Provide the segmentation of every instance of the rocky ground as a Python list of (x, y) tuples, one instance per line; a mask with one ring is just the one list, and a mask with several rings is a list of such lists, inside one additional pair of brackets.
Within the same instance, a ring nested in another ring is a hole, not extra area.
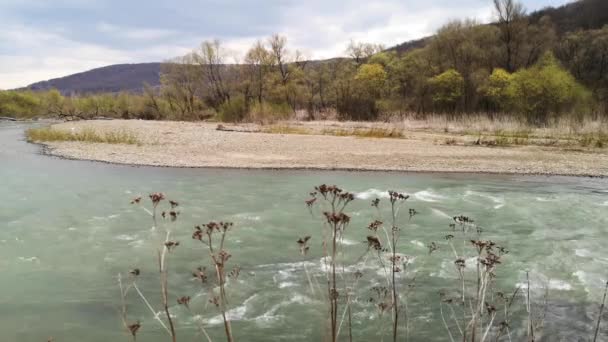
[(208, 123), (173, 122), (123, 120), (70, 122), (58, 124), (56, 128), (69, 130), (87, 127), (100, 132), (118, 131), (122, 130), (134, 133), (142, 143), (136, 145), (102, 144), (75, 142), (54, 142), (46, 144), (50, 154), (68, 158), (92, 160), (124, 164), (187, 167), (273, 168), (416, 171), (539, 174), (608, 176), (608, 155), (604, 149), (582, 148), (569, 148), (553, 146), (523, 146), (501, 147), (454, 143), (454, 139), (461, 141), (462, 137), (443, 133), (414, 130), (404, 132), (404, 138), (364, 138), (352, 136), (320, 135), (325, 127), (336, 127), (337, 123), (314, 123), (308, 134), (287, 134), (261, 133), (265, 129), (254, 125), (240, 126), (223, 125), (228, 131), (217, 130), (218, 124)]

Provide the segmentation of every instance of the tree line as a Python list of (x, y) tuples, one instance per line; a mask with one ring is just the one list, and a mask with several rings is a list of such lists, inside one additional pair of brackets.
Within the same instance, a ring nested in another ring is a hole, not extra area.
[(333, 117), (343, 120), (381, 120), (412, 113), (422, 117), (430, 113), (441, 113), (456, 118), (474, 113), (486, 113), (491, 116), (514, 115), (534, 124), (543, 124), (552, 119), (564, 117), (606, 116), (608, 109), (608, 27), (562, 32), (554, 25), (549, 16), (529, 16), (517, 0), (493, 0), (496, 18), (492, 24), (481, 24), (474, 20), (456, 20), (445, 25), (421, 47), (400, 53), (379, 45), (351, 41), (346, 51), (347, 57), (320, 61), (310, 61), (301, 53), (289, 48), (287, 38), (278, 34), (256, 41), (241, 58), (234, 58), (219, 40), (203, 42), (200, 47), (188, 54), (163, 63), (161, 70), (161, 85), (157, 88), (146, 86), (141, 94), (102, 94), (79, 97), (64, 97), (56, 91), (38, 93), (0, 92), (0, 116), (18, 112), (25, 116), (33, 116), (40, 112), (89, 117), (105, 115), (125, 118), (199, 120), (213, 117), (225, 121), (266, 121), (296, 116), (306, 119)]

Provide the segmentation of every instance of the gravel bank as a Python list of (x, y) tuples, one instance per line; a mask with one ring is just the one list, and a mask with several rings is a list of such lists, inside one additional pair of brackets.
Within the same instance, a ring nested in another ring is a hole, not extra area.
[(91, 160), (125, 164), (182, 167), (274, 168), (413, 171), (444, 172), (467, 172), (601, 176), (608, 176), (608, 154), (601, 150), (578, 150), (555, 147), (526, 146), (518, 147), (449, 146), (439, 143), (449, 135), (420, 132), (405, 132), (407, 139), (385, 139), (312, 135), (227, 132), (216, 130), (217, 124), (202, 123), (136, 121), (129, 120), (66, 122), (54, 126), (65, 129), (89, 127), (99, 131), (127, 130), (136, 134), (142, 143), (141, 145), (118, 145), (72, 142), (55, 142), (47, 144), (49, 153), (61, 157)]

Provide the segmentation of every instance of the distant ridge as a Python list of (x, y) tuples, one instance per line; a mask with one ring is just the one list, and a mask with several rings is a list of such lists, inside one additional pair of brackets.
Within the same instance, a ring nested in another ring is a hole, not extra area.
[(144, 82), (152, 86), (156, 86), (160, 85), (160, 63), (141, 63), (139, 64), (120, 64), (103, 67), (63, 77), (35, 83), (28, 86), (25, 88), (37, 91), (39, 90), (58, 89), (63, 95), (107, 92), (113, 93), (123, 91), (138, 92), (142, 92)]

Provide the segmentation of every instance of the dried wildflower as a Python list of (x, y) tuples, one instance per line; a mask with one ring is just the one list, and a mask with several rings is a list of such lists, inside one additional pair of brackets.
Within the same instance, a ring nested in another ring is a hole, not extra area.
[(131, 204), (139, 204), (141, 201), (142, 197), (140, 196), (133, 198), (131, 202)]
[(158, 193), (153, 193), (149, 195), (149, 197), (155, 207), (163, 200), (165, 199), (165, 197), (163, 193), (157, 192)]
[(177, 299), (177, 303), (180, 305), (184, 305), (187, 308), (189, 308), (189, 303), (191, 299), (190, 296), (184, 296), (182, 297)]
[(373, 236), (367, 236), (368, 248), (371, 248), (378, 251), (381, 250), (382, 246), (380, 241), (377, 237)]
[(205, 283), (207, 280), (206, 269), (205, 267), (198, 267), (195, 272), (192, 273), (193, 277), (201, 281), (201, 283)]
[(129, 331), (132, 335), (134, 337), (136, 336), (137, 332), (141, 327), (141, 325), (139, 321), (136, 321), (138, 322), (128, 325), (127, 327)]
[(237, 279), (240, 274), (240, 272), (241, 268), (239, 266), (235, 266), (228, 274), (228, 277), (235, 279)]
[(456, 266), (459, 270), (461, 270), (465, 268), (466, 264), (465, 260), (463, 258), (459, 258), (454, 261), (454, 262)]
[(219, 308), (220, 304), (220, 298), (217, 296), (213, 296), (213, 297), (209, 299), (209, 303), (213, 304), (214, 305)]
[(174, 211), (170, 211), (169, 213), (171, 221), (173, 222), (177, 220), (177, 216), (179, 215), (179, 212)]
[(166, 217), (166, 212), (164, 211), (162, 211), (161, 215), (164, 220)]
[(439, 249), (439, 247), (436, 242), (432, 242), (427, 246), (429, 250), (429, 254), (431, 254), (437, 250)]
[(393, 204), (397, 202), (398, 201), (404, 201), (408, 199), (409, 199), (409, 195), (405, 195), (397, 192), (395, 191), (388, 191), (389, 195), (390, 202)]
[(307, 207), (311, 208), (315, 202), (316, 202), (317, 198), (312, 198), (310, 199), (305, 201), (305, 202), (307, 206)]
[(414, 217), (414, 216), (418, 214), (418, 212), (414, 209), (409, 209), (409, 217), (410, 219)]
[(309, 246), (307, 244), (311, 237), (312, 236), (306, 236), (298, 239), (297, 242), (299, 246), (300, 250), (300, 252), (302, 255), (306, 255), (309, 250)]
[(373, 200), (371, 205), (373, 206), (371, 207), (375, 207), (378, 208), (379, 206), (380, 200), (381, 199), (377, 198)]
[(372, 231), (377, 232), (378, 229), (382, 226), (383, 222), (378, 220), (376, 220), (369, 224), (367, 228)]
[(328, 223), (331, 224), (335, 225), (342, 224), (347, 225), (350, 221), (350, 217), (347, 215), (343, 213), (335, 213), (325, 212), (323, 213)]
[(456, 224), (452, 223), (449, 225), (450, 229), (452, 229), (454, 232), (456, 228)]
[(474, 223), (474, 220), (468, 217), (461, 215), (459, 216), (457, 216), (453, 217), (453, 219), (456, 223), (461, 224), (469, 224)]
[(202, 240), (203, 232), (200, 226), (195, 226), (195, 230), (192, 235), (192, 238), (196, 240)]
[(485, 303), (486, 310), (490, 316), (497, 311), (495, 306), (490, 304), (486, 302)]
[(171, 206), (172, 209), (178, 206), (179, 204), (178, 202), (171, 200), (169, 200), (169, 202)]
[(140, 274), (140, 269), (136, 268), (128, 272), (132, 275), (135, 276), (139, 276)]
[(445, 238), (447, 241), (451, 241), (454, 237), (454, 235), (450, 234), (449, 234), (445, 236)]
[(167, 249), (167, 250), (171, 251), (176, 247), (180, 245), (180, 243), (176, 241), (168, 241), (164, 244)]

